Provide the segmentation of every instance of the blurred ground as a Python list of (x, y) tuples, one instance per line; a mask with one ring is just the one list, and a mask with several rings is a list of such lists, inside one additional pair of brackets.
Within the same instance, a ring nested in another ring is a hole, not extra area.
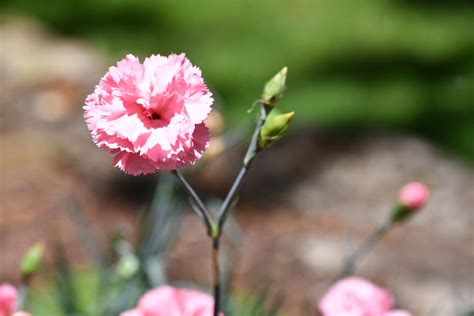
[[(433, 192), (431, 202), (413, 221), (394, 230), (364, 262), (358, 273), (392, 289), (400, 305), (418, 315), (450, 315), (455, 309), (465, 307), (474, 300), (474, 236), (473, 232), (474, 172), (453, 158), (444, 154), (425, 141), (408, 136), (376, 132), (294, 130), (290, 137), (270, 150), (258, 160), (245, 185), (240, 203), (234, 213), (245, 239), (239, 244), (235, 288), (257, 291), (269, 285), (275, 294), (281, 291), (285, 294), (284, 309), (289, 315), (307, 315), (313, 303), (329, 285), (339, 268), (346, 249), (365, 236), (387, 213), (399, 187), (407, 181), (418, 180), (427, 183)], [(0, 251), (1, 255), (0, 279), (17, 280), (17, 264), (20, 254), (32, 243), (38, 240), (54, 243), (59, 240), (67, 244), (71, 256), (80, 262), (85, 258), (65, 209), (72, 198), (84, 208), (91, 224), (102, 237), (121, 222), (133, 223), (137, 210), (144, 206), (153, 188), (154, 177), (130, 178), (111, 168), (111, 157), (93, 145), (82, 119), (82, 101), (106, 69), (105, 57), (86, 44), (53, 36), (35, 22), (16, 17), (7, 19), (1, 24), (2, 46), (0, 65), (3, 78), (1, 89), (1, 160)], [(208, 284), (208, 245), (203, 230), (195, 217), (190, 215), (182, 229), (184, 233), (171, 251), (170, 278)], [(207, 195), (223, 195), (238, 168), (240, 148), (204, 167), (196, 186)]]

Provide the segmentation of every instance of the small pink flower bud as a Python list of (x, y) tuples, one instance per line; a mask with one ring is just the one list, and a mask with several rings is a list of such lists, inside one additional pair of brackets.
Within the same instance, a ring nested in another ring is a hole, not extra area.
[(412, 182), (414, 183), (409, 183), (404, 186), (400, 191), (399, 196), (399, 200), (401, 204), (411, 210), (416, 210), (420, 208), (427, 202), (429, 195), (429, 191), (427, 187), (423, 184), (418, 182)]

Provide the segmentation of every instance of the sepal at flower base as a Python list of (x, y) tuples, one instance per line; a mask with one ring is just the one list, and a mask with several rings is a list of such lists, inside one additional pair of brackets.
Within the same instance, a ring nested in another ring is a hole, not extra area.
[(21, 264), (21, 271), (23, 279), (28, 279), (37, 272), (41, 265), (44, 251), (44, 245), (41, 243), (37, 243), (29, 249), (22, 259)]
[(393, 206), (392, 211), (390, 215), (390, 219), (392, 223), (396, 223), (405, 221), (406, 220), (413, 215), (412, 211), (402, 204), (398, 203)]
[(283, 96), (283, 92), (286, 87), (287, 67), (282, 68), (276, 75), (265, 84), (264, 90), (262, 94), (261, 101), (263, 104), (271, 108), (275, 107), (277, 103), (281, 98)]
[(274, 109), (268, 116), (260, 132), (258, 143), (259, 148), (262, 149), (268, 148), (271, 145), (282, 138), (285, 134), (288, 128), (290, 123), (294, 116), (294, 112), (284, 113), (280, 113)]

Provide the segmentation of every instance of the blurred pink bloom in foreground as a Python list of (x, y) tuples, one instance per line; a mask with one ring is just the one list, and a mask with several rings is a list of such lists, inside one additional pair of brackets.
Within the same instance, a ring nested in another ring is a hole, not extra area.
[(406, 184), (400, 191), (399, 198), (400, 202), (409, 209), (414, 210), (421, 208), (425, 204), (428, 199), (429, 195), (429, 190), (424, 184), (416, 182)]
[(397, 310), (390, 311), (394, 301), (392, 294), (385, 289), (378, 287), (371, 283), (361, 278), (353, 277), (348, 277), (334, 284), (323, 297), (319, 303), (319, 308), (323, 316), (411, 316), (407, 311)]
[(16, 288), (7, 283), (0, 285), (0, 316), (9, 316), (14, 312), (16, 303), (17, 296), (17, 292)]
[(163, 286), (153, 289), (144, 294), (140, 300), (136, 308), (132, 310), (124, 312), (119, 316), (212, 316), (214, 306), (214, 301), (212, 297), (206, 294), (196, 291), (184, 289), (180, 289), (169, 286)]
[(14, 312), (16, 307), (18, 294), (16, 288), (9, 284), (5, 283), (0, 285), (0, 316), (30, 316), (30, 314), (22, 311)]
[(209, 132), (203, 122), (209, 114), (213, 100), (212, 95), (203, 81), (200, 69), (192, 65), (184, 54), (167, 56), (153, 55), (145, 59), (142, 65), (136, 56), (130, 54), (110, 68), (93, 92), (85, 99), (84, 116), (95, 143), (115, 155), (114, 164), (127, 173), (134, 175), (151, 173), (158, 169), (173, 169), (195, 163), (202, 155), (208, 144)]

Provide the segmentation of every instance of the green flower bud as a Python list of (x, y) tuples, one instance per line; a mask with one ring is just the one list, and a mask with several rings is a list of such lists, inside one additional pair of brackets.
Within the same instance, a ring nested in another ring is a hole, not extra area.
[(28, 249), (21, 262), (21, 273), (24, 278), (29, 278), (37, 272), (41, 265), (42, 260), (44, 251), (44, 246), (42, 243), (38, 243)]
[(287, 71), (289, 70), (285, 67), (279, 72), (271, 79), (266, 83), (262, 94), (261, 101), (264, 105), (271, 107), (275, 107), (277, 102), (281, 99), (284, 90), (286, 86), (285, 83), (286, 83)]
[(259, 148), (264, 149), (268, 147), (283, 137), (289, 127), (289, 123), (292, 119), (294, 115), (294, 112), (284, 113), (282, 114), (274, 109), (268, 116), (260, 132), (258, 144)]
[(116, 267), (116, 272), (120, 278), (127, 279), (133, 276), (137, 273), (140, 264), (137, 258), (132, 254), (129, 254), (122, 256), (119, 260)]
[(122, 237), (124, 236), (119, 236), (117, 240), (114, 245), (114, 249), (119, 257), (118, 260), (115, 271), (119, 278), (127, 279), (135, 275), (139, 269), (140, 263), (136, 256), (133, 252), (132, 248), (128, 242)]

